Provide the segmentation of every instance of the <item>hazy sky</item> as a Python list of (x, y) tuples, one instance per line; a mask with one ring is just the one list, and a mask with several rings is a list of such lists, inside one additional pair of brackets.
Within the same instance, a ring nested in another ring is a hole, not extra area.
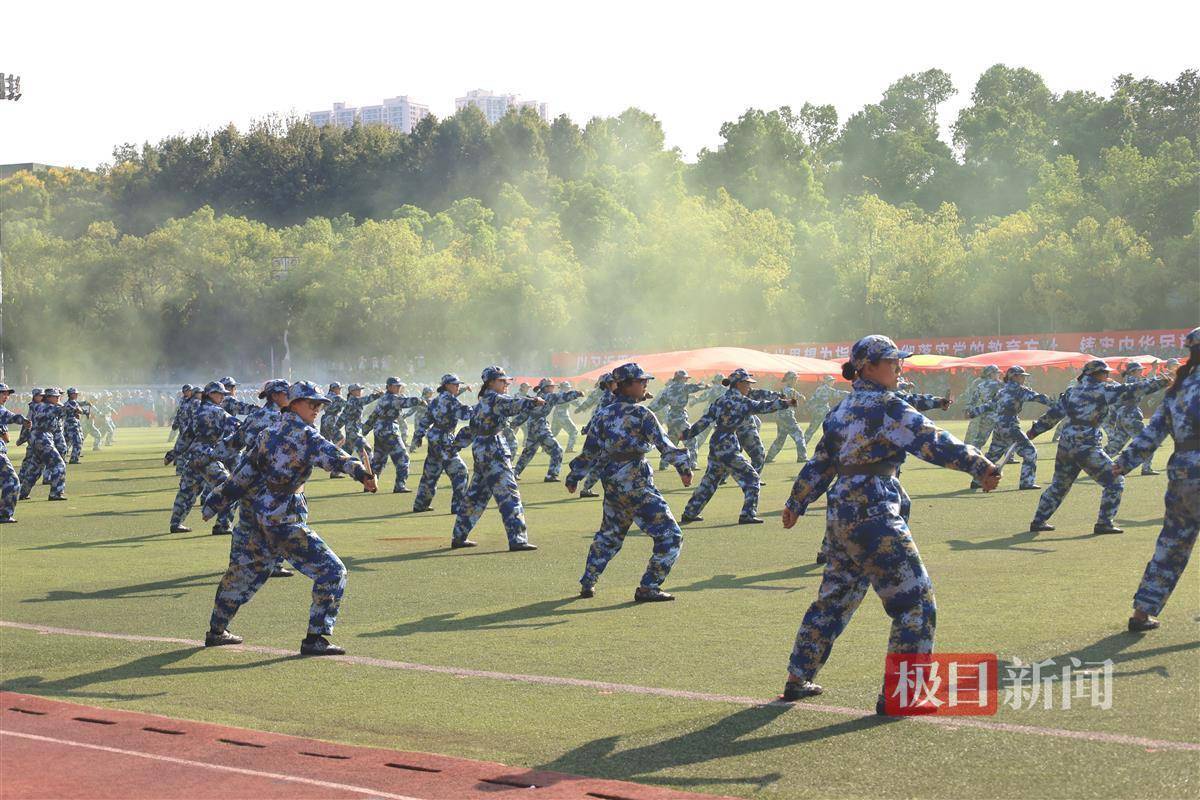
[(488, 88), (546, 102), (552, 115), (566, 113), (581, 124), (594, 115), (613, 115), (633, 104), (660, 117), (670, 145), (681, 147), (687, 159), (719, 142), (719, 126), (751, 107), (833, 103), (843, 121), (903, 74), (938, 66), (951, 74), (959, 93), (943, 110), (943, 124), (953, 119), (982, 70), (997, 62), (1033, 68), (1053, 90), (1087, 89), (1107, 95), (1112, 78), (1122, 71), (1165, 81), (1200, 63), (1200, 4), (1179, 2), (1106, 3), (1014, 2), (830, 3), (814, 8), (805, 3), (579, 2), (440, 3), (170, 2), (38, 3), (18, 0), (5, 4), (0, 71), (22, 74), (23, 99), (0, 103), (0, 163), (33, 161), (91, 167), (109, 159), (114, 145), (238, 124), (272, 113), (307, 112), (341, 101), (360, 106), (405, 93), (442, 116), (453, 112), (453, 99), (469, 88)]

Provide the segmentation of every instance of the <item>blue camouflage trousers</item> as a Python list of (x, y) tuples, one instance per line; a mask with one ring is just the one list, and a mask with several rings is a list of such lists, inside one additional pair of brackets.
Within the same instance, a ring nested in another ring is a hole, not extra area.
[(698, 516), (724, 479), (731, 475), (743, 491), (744, 501), (741, 513), (743, 517), (755, 516), (757, 509), (760, 481), (759, 474), (740, 452), (732, 455), (722, 456), (710, 455), (704, 475), (685, 508), (684, 514), (688, 516)]
[(1200, 479), (1171, 479), (1168, 485), (1164, 500), (1165, 505), (1163, 526), (1156, 542), (1154, 554), (1146, 569), (1133, 599), (1133, 607), (1152, 616), (1161, 612), (1187, 565), (1200, 528)]
[(566, 452), (574, 452), (576, 443), (579, 432), (579, 427), (570, 416), (552, 416), (551, 427), (551, 435), (555, 437), (562, 431), (566, 431), (568, 436), (566, 448)]
[(829, 407), (814, 409), (812, 412), (812, 417), (804, 433), (805, 439), (810, 442), (814, 441), (814, 434), (820, 432), (822, 427), (823, 422), (829, 411)]
[(1065, 498), (1082, 469), (1102, 487), (1102, 491), (1097, 521), (1097, 525), (1111, 525), (1120, 505), (1124, 486), (1124, 478), (1112, 474), (1112, 461), (1098, 445), (1075, 448), (1064, 447), (1060, 440), (1055, 462), (1054, 474), (1050, 484), (1042, 493), (1033, 519), (1033, 523), (1043, 523), (1051, 517)]
[[(668, 437), (672, 443), (679, 443), (682, 432), (689, 425), (687, 416), (673, 416), (667, 415), (665, 427)], [(681, 444), (688, 450), (690, 467), (696, 469), (698, 462), (699, 437), (694, 437)], [(664, 454), (660, 459), (658, 467), (660, 471), (668, 469), (669, 465)]]
[(367, 447), (366, 441), (362, 433), (361, 425), (357, 424), (354, 424), (345, 426), (344, 433), (344, 440), (342, 449), (358, 458), (361, 450)]
[[(177, 462), (177, 472), (180, 477), (180, 485), (172, 506), (171, 527), (182, 525), (201, 493), (217, 486), (228, 477), (228, 471), (220, 461), (212, 460), (206, 465), (196, 464), (186, 453), (179, 457), (184, 463)], [(224, 527), (229, 527), (233, 517), (233, 508), (228, 508), (218, 515), (218, 523)]]
[(427, 446), (427, 451), (423, 466), (422, 474), (414, 501), (413, 511), (423, 511), (430, 508), (437, 489), (438, 480), (443, 472), (449, 477), (452, 487), (451, 512), (457, 515), (463, 507), (464, 499), (468, 484), (468, 477), (465, 463), (457, 453), (430, 442)]
[(80, 459), (83, 446), (83, 435), (82, 428), (76, 426), (67, 429), (65, 433), (67, 446), (69, 451), (69, 463), (77, 463)]
[(21, 483), (16, 469), (9, 458), (7, 452), (0, 452), (0, 520), (10, 520), (14, 518), (15, 508), (21, 489)]
[(988, 439), (992, 434), (996, 424), (996, 418), (991, 414), (982, 414), (971, 418), (964, 438), (964, 442), (982, 450)]
[(738, 440), (746, 454), (752, 467), (760, 474), (767, 460), (766, 451), (757, 427), (751, 426), (744, 431), (739, 431)]
[(602, 523), (590, 547), (580, 584), (586, 588), (594, 586), (607, 565), (620, 550), (629, 529), (634, 523), (654, 541), (653, 552), (639, 585), (646, 588), (657, 588), (665, 581), (679, 554), (683, 534), (667, 503), (653, 482), (653, 471), (645, 460), (625, 463), (602, 479), (605, 488)]
[(382, 474), (390, 458), (394, 467), (395, 475), (393, 488), (394, 492), (405, 490), (410, 470), (410, 459), (408, 450), (401, 436), (391, 433), (377, 433), (374, 437), (375, 449), (370, 458), (371, 467), (377, 477)]
[(563, 457), (563, 448), (548, 431), (540, 431), (532, 434), (527, 433), (525, 445), (515, 466), (515, 474), (519, 476), (533, 459), (539, 449), (545, 450), (549, 455), (550, 461), (546, 477), (557, 479), (560, 473)]
[(211, 630), (225, 631), (240, 607), (249, 601), (270, 576), (278, 561), (286, 559), (299, 571), (314, 581), (307, 633), (325, 635), (332, 633), (347, 581), (345, 565), (320, 537), (305, 524), (299, 523), (264, 526), (256, 519), (242, 547), (231, 546), (230, 563), (218, 587), (210, 622)]
[[(1115, 457), (1128, 442), (1142, 431), (1144, 427), (1144, 422), (1139, 411), (1133, 412), (1118, 412), (1115, 416), (1113, 425), (1108, 429), (1109, 436), (1105, 451), (1110, 457)], [(1142, 462), (1141, 474), (1153, 474), (1152, 462), (1153, 456), (1153, 450), (1150, 455)]]
[(787, 671), (801, 680), (812, 680), (829, 657), (833, 643), (843, 631), (862, 600), (868, 587), (874, 588), (892, 622), (888, 653), (928, 653), (932, 651), (936, 621), (936, 604), (931, 582), (904, 518), (886, 514), (856, 522), (827, 521), (825, 549), (827, 560), (817, 598), (808, 609), (798, 630)]
[(520, 495), (508, 452), (498, 435), (482, 440), (478, 440), (473, 444), (474, 468), (470, 483), (465, 495), (463, 506), (457, 514), (452, 536), (454, 542), (465, 541), (478, 522), (489, 501), (494, 498), (502, 518), (510, 546), (527, 542), (527, 528)]
[(790, 420), (777, 419), (777, 436), (767, 452), (765, 459), (766, 463), (771, 463), (782, 450), (789, 438), (794, 442), (797, 455), (797, 463), (807, 462), (807, 454), (806, 439), (797, 422)]
[(1037, 461), (1037, 452), (1025, 433), (1021, 430), (1019, 421), (1013, 422), (1005, 421), (996, 425), (992, 435), (992, 440), (987, 453), (987, 458), (995, 463), (1012, 444), (1016, 443), (1015, 454), (1022, 459), (1019, 482), (1019, 488), (1030, 488), (1036, 483)]
[(21, 497), (27, 497), (40, 476), (44, 476), (45, 480), (50, 486), (50, 497), (61, 497), (65, 491), (66, 464), (49, 434), (38, 434), (31, 437), (27, 447), (20, 474), (21, 484)]

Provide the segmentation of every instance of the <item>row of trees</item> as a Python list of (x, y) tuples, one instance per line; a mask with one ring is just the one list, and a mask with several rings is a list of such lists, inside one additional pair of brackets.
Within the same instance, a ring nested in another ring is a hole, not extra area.
[(720, 129), (724, 145), (688, 164), (668, 148), (656, 117), (636, 109), (579, 126), (563, 116), (548, 125), (529, 112), (511, 114), (492, 127), (470, 107), (445, 120), (426, 119), (410, 136), (379, 127), (321, 128), (294, 119), (116, 149), (111, 167), (18, 174), (1, 183), (7, 351), (21, 363), (51, 363), (100, 379), (118, 368), (127, 374), (254, 361), (287, 330), (293, 351), (319, 357), (422, 353), (428, 362), (482, 352), (610, 347), (658, 348), (854, 337), (868, 327), (902, 335), (1193, 325), (1200, 310), (1200, 160), (1197, 156), (1200, 102), (1195, 70), (1168, 84), (1119, 76), (1109, 98), (1077, 91), (1055, 96), (1034, 72), (997, 65), (981, 76), (947, 143), (938, 138), (937, 109), (955, 90), (940, 69), (903, 77), (870, 105), (843, 121), (828, 105), (750, 111)]

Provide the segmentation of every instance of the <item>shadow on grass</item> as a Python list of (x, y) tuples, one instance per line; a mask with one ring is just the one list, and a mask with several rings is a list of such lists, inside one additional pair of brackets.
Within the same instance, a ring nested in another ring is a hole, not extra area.
[(134, 700), (165, 695), (169, 692), (160, 692), (132, 694), (112, 692), (86, 691), (89, 686), (126, 680), (199, 674), (215, 674), (238, 670), (253, 669), (302, 658), (298, 655), (280, 656), (247, 662), (231, 662), (216, 664), (178, 667), (174, 665), (206, 648), (200, 647), (189, 647), (183, 649), (141, 657), (125, 664), (52, 680), (46, 680), (37, 675), (12, 678), (0, 684), (2, 690), (28, 693), (46, 696), (122, 700)]
[(539, 602), (516, 608), (459, 618), (454, 612), (431, 615), (419, 620), (399, 624), (388, 629), (360, 635), (365, 638), (403, 636), (419, 633), (438, 633), (474, 630), (496, 630), (520, 628), (542, 628), (567, 623), (565, 617), (627, 608), (634, 605), (632, 599), (626, 602), (602, 606), (589, 605), (577, 596)]
[[(384, 564), (420, 560), (432, 558), (462, 558), (484, 556), (500, 556), (509, 554), (508, 550), (496, 550), (472, 549), (464, 551), (460, 550), (453, 550), (448, 546), (437, 549), (387, 555), (368, 558), (357, 558), (353, 556), (342, 557), (342, 561), (349, 572), (367, 572), (372, 571), (367, 565)], [(514, 552), (514, 556), (521, 555)]]
[[(1054, 662), (1054, 666), (1040, 673), (1043, 681), (1061, 681), (1063, 667), (1075, 665), (1073, 659), (1085, 665), (1101, 663), (1110, 659), (1115, 666), (1176, 653), (1200, 649), (1200, 640), (1129, 651), (1130, 647), (1147, 640), (1147, 634), (1122, 631), (1104, 637), (1091, 644), (1044, 659)], [(1113, 676), (1130, 676), (1146, 674), (1155, 674), (1165, 678), (1170, 677), (1166, 666), (1156, 665), (1140, 669), (1114, 669)], [(1018, 668), (1009, 661), (1001, 664), (1001, 676), (1011, 674), (1009, 670)]]
[(871, 716), (850, 719), (808, 730), (753, 737), (749, 735), (773, 722), (789, 710), (792, 706), (778, 702), (737, 711), (704, 728), (651, 744), (618, 751), (620, 736), (601, 737), (572, 750), (541, 768), (568, 773), (676, 786), (746, 785), (762, 790), (784, 777), (780, 772), (724, 777), (663, 777), (658, 773), (688, 765), (700, 765), (731, 757), (735, 758), (820, 741), (893, 723), (895, 719)]
[(112, 547), (137, 547), (147, 543), (154, 543), (158, 540), (180, 541), (190, 539), (207, 538), (208, 534), (198, 534), (189, 536), (167, 532), (148, 534), (112, 539), (105, 539), (86, 541), (73, 540), (31, 547), (22, 548), (23, 550), (32, 551), (64, 550)]
[(672, 592), (702, 591), (712, 589), (748, 589), (764, 591), (775, 591), (794, 592), (805, 588), (800, 586), (761, 586), (756, 584), (820, 575), (824, 566), (813, 563), (756, 575), (740, 576), (732, 574), (718, 574), (683, 586), (671, 587)]
[(205, 587), (215, 587), (217, 581), (225, 575), (224, 571), (219, 571), (127, 586), (106, 588), (89, 592), (84, 592), (65, 590), (50, 590), (43, 598), (28, 598), (20, 601), (24, 603), (33, 603), (84, 600), (122, 599), (132, 597), (168, 597), (177, 599), (186, 596), (189, 589)]
[(1025, 547), (1019, 546), (1036, 542), (1045, 544), (1099, 538), (1100, 534), (1088, 533), (1075, 536), (1065, 536), (1049, 537), (1044, 534), (1025, 530), (1009, 536), (992, 539), (976, 541), (957, 539), (947, 541), (949, 548), (954, 551), (997, 550), (1005, 549), (1037, 553), (1047, 553), (1056, 552), (1054, 548), (1042, 547)]

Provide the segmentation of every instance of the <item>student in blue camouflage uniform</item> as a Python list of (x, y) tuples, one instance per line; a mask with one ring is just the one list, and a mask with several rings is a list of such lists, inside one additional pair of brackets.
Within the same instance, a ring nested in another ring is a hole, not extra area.
[[(796, 419), (794, 407), (787, 407), (775, 413), (777, 436), (767, 452), (765, 463), (771, 463), (784, 447), (789, 438), (794, 442), (797, 456), (797, 463), (804, 463), (807, 459), (807, 448), (805, 436)], [(798, 404), (806, 400), (796, 387), (797, 376), (795, 372), (789, 371), (783, 375), (780, 393), (784, 398), (795, 399)]]
[(270, 576), (278, 558), (285, 558), (314, 582), (307, 634), (300, 647), (301, 655), (340, 655), (346, 651), (328, 641), (336, 620), (346, 584), (346, 570), (341, 560), (308, 525), (308, 508), (303, 488), (314, 467), (348, 474), (374, 492), (376, 482), (362, 463), (322, 437), (313, 425), (327, 399), (315, 384), (300, 380), (289, 388), (287, 410), (274, 425), (257, 435), (256, 442), (240, 459), (232, 476), (213, 492), (202, 510), (206, 519), (242, 497), (250, 498), (256, 523), (243, 550), (231, 554), (229, 566), (219, 585), (205, 641), (207, 647), (242, 643), (242, 638), (227, 631), (230, 620)]
[(419, 448), (423, 439), (428, 439), (428, 448), (417, 493), (414, 499), (413, 511), (419, 513), (432, 510), (432, 502), (437, 490), (437, 483), (443, 471), (449, 478), (452, 488), (451, 513), (456, 515), (464, 508), (464, 499), (468, 484), (468, 475), (465, 463), (454, 448), (454, 440), (458, 423), (471, 419), (472, 408), (458, 400), (458, 395), (471, 389), (454, 374), (444, 374), (438, 387), (436, 396), (429, 404), (416, 426), (413, 436), (413, 448)]
[(0, 524), (17, 522), (14, 516), (16, 504), (21, 490), (21, 482), (16, 469), (9, 458), (7, 447), (9, 439), (8, 426), (13, 425), (23, 428), (26, 423), (26, 418), (3, 407), (11, 396), (13, 390), (4, 383), (0, 383)]
[(744, 492), (744, 501), (738, 524), (761, 524), (763, 520), (757, 516), (757, 509), (760, 481), (758, 473), (741, 453), (742, 446), (738, 439), (738, 430), (750, 414), (775, 411), (796, 404), (794, 399), (753, 400), (749, 396), (752, 384), (757, 382), (749, 372), (740, 368), (733, 371), (722, 383), (729, 388), (698, 420), (683, 431), (681, 435), (684, 440), (691, 439), (711, 424), (714, 428), (705, 474), (686, 506), (681, 519), (682, 524), (703, 520), (700, 514), (724, 477), (731, 474)]
[(808, 409), (811, 415), (810, 421), (805, 432), (805, 440), (812, 443), (814, 433), (821, 429), (822, 422), (832, 406), (839, 398), (849, 394), (834, 387), (834, 376), (827, 375), (822, 377), (822, 382), (814, 391), (808, 402)]
[[(709, 387), (703, 384), (689, 382), (690, 376), (686, 370), (677, 370), (670, 381), (664, 386), (662, 392), (653, 399), (647, 407), (654, 412), (662, 411), (668, 437), (673, 441), (678, 441), (681, 433), (691, 424), (686, 410), (692, 396), (707, 391)], [(691, 468), (695, 469), (698, 458), (697, 442), (693, 439), (687, 443)], [(659, 460), (658, 470), (666, 470), (671, 464), (664, 454)]]
[[(214, 487), (228, 478), (228, 471), (216, 456), (216, 451), (222, 439), (238, 428), (238, 421), (223, 408), (228, 390), (218, 381), (212, 381), (203, 388), (202, 398), (191, 414), (186, 428), (187, 449), (176, 456), (175, 463), (180, 475), (180, 484), (172, 509), (169, 529), (173, 533), (191, 532), (183, 523), (204, 487)], [(227, 516), (214, 526), (212, 533), (216, 535), (230, 535), (232, 531), (228, 524), (231, 517)], [(183, 441), (186, 437), (181, 434), (178, 441)]]
[(620, 550), (630, 526), (634, 523), (654, 541), (653, 553), (634, 596), (634, 602), (671, 601), (674, 596), (660, 589), (678, 556), (683, 535), (667, 503), (654, 483), (654, 472), (645, 457), (653, 449), (657, 449), (678, 471), (685, 487), (691, 484), (691, 458), (685, 449), (675, 447), (667, 438), (655, 414), (638, 403), (645, 399), (648, 381), (654, 379), (634, 362), (616, 367), (612, 375), (617, 385), (615, 400), (601, 408), (590, 422), (582, 453), (571, 462), (565, 488), (573, 494), (581, 478), (597, 463), (605, 489), (602, 523), (589, 550), (581, 582), (581, 597), (594, 597), (594, 588), (606, 566)]
[[(1115, 457), (1127, 443), (1141, 432), (1144, 426), (1144, 418), (1140, 405), (1142, 396), (1134, 395), (1125, 398), (1115, 404), (1112, 413), (1114, 421), (1108, 443), (1104, 451), (1111, 457)], [(1143, 379), (1144, 369), (1142, 365), (1134, 362), (1128, 362), (1123, 372), (1124, 383), (1137, 383)], [(1152, 468), (1152, 452), (1141, 463), (1141, 475), (1150, 476), (1160, 474)]]
[(68, 400), (63, 404), (66, 411), (64, 418), (65, 436), (69, 452), (68, 464), (76, 464), (80, 462), (81, 454), (83, 447), (83, 434), (81, 422), (81, 416), (91, 416), (90, 404), (80, 403), (78, 399), (78, 390), (70, 386), (67, 390)]
[(365, 407), (381, 398), (384, 392), (374, 392), (369, 395), (363, 396), (364, 386), (353, 382), (348, 388), (348, 396), (343, 405), (338, 424), (344, 431), (344, 449), (356, 455), (367, 446), (362, 433), (362, 414)]
[[(26, 419), (32, 416), (32, 412), (35, 405), (41, 402), (43, 398), (43, 389), (39, 387), (30, 388), (30, 401), (27, 406), (27, 412)], [(29, 435), (29, 427), (27, 424), (21, 431), (15, 446), (20, 446), (28, 441)]]
[[(1033, 490), (1042, 488), (1036, 483), (1037, 451), (1021, 429), (1019, 415), (1025, 402), (1036, 402), (1050, 407), (1055, 402), (1045, 395), (1023, 386), (1030, 374), (1020, 366), (1012, 366), (1006, 370), (1002, 386), (987, 406), (981, 408), (981, 413), (990, 415), (994, 421), (992, 440), (987, 453), (988, 459), (994, 461), (1001, 457), (1011, 445), (1016, 444), (1015, 454), (1023, 458), (1020, 471), (1019, 490)], [(972, 480), (971, 489), (979, 488), (978, 483)]]
[(1158, 617), (1186, 568), (1200, 528), (1200, 368), (1200, 326), (1184, 336), (1184, 345), (1189, 351), (1188, 361), (1176, 370), (1174, 381), (1148, 423), (1119, 456), (1114, 467), (1114, 474), (1125, 474), (1149, 457), (1168, 435), (1174, 439), (1174, 451), (1168, 463), (1168, 485), (1164, 500), (1164, 519), (1151, 561), (1147, 565), (1133, 600), (1133, 614), (1128, 622), (1129, 631), (1140, 632), (1160, 627)]
[[(551, 435), (555, 437), (564, 430), (567, 434), (567, 441), (564, 453), (570, 453), (575, 452), (575, 446), (580, 429), (571, 417), (569, 404), (561, 404), (555, 406), (551, 414)], [(560, 392), (572, 391), (573, 387), (569, 381), (561, 381), (557, 387)]]
[[(244, 452), (251, 451), (257, 446), (259, 437), (268, 429), (279, 422), (282, 410), (288, 406), (289, 383), (282, 379), (273, 379), (264, 383), (258, 397), (266, 402), (249, 413), (237, 429), (227, 434), (223, 440), (228, 450), (238, 452), (230, 471), (237, 469), (237, 460)], [(231, 549), (231, 561), (246, 551), (250, 537), (257, 525), (251, 494), (246, 494), (237, 504), (237, 524), (232, 528)], [(293, 576), (293, 572), (282, 566), (282, 556), (275, 561), (270, 577), (280, 578)], [(217, 516), (219, 520), (232, 519), (233, 503), (221, 508)]]
[[(933, 464), (974, 474), (988, 492), (998, 484), (999, 474), (988, 459), (938, 427), (895, 393), (902, 360), (910, 355), (885, 336), (872, 335), (856, 341), (842, 375), (853, 382), (853, 391), (833, 408), (824, 421), (822, 437), (795, 482), (783, 513), (783, 526), (790, 529), (813, 501), (828, 490), (826, 529), (828, 559), (816, 597), (799, 628), (789, 663), (783, 699), (791, 702), (824, 691), (813, 680), (829, 656), (834, 642), (845, 628), (869, 586), (875, 589), (892, 621), (888, 653), (928, 653), (932, 651), (937, 610), (931, 583), (905, 519), (907, 497), (895, 475), (907, 452)], [(875, 709), (883, 714), (882, 696)]]
[[(67, 442), (66, 431), (68, 417), (77, 422), (78, 418), (71, 407), (60, 399), (59, 403), (63, 409), (63, 413), (54, 426), (54, 439), (55, 447), (66, 463), (70, 451)], [(49, 485), (51, 481), (49, 475), (44, 472), (43, 483)], [(56, 386), (56, 391), (62, 396), (64, 391)]]
[(966, 443), (980, 449), (984, 447), (995, 426), (996, 420), (990, 409), (993, 399), (1003, 384), (997, 378), (1001, 371), (994, 365), (988, 365), (983, 369), (981, 377), (968, 391), (962, 401), (970, 420), (965, 439)]
[[(760, 476), (760, 486), (765, 485), (761, 478), (762, 471), (765, 466), (767, 453), (761, 437), (762, 420), (756, 413), (747, 416), (737, 431), (738, 440), (751, 465)], [(760, 389), (752, 389), (748, 395), (750, 399), (760, 401), (778, 399), (784, 397), (781, 393)]]
[(511, 462), (511, 453), (501, 431), (505, 419), (541, 406), (544, 401), (539, 398), (519, 398), (505, 396), (511, 380), (500, 366), (489, 366), (483, 370), (477, 404), (473, 409), (469, 425), (455, 436), (455, 447), (460, 448), (470, 441), (474, 462), (471, 481), (465, 496), (463, 506), (457, 514), (452, 536), (451, 548), (475, 547), (476, 543), (467, 537), (494, 496), (505, 527), (510, 551), (528, 551), (538, 549), (527, 539), (527, 530), (521, 500)]
[(1103, 487), (1097, 522), (1093, 529), (1096, 534), (1123, 533), (1113, 522), (1120, 504), (1125, 480), (1112, 472), (1112, 461), (1102, 448), (1100, 427), (1109, 408), (1125, 397), (1147, 395), (1167, 384), (1167, 378), (1122, 384), (1108, 381), (1110, 369), (1103, 360), (1091, 360), (1084, 365), (1077, 385), (1063, 392), (1055, 403), (1031, 427), (1028, 433), (1030, 440), (1051, 429), (1066, 416), (1067, 421), (1058, 445), (1052, 482), (1042, 494), (1029, 529), (1033, 532), (1050, 531), (1055, 528), (1047, 522), (1065, 498), (1080, 471), (1084, 471)]
[(402, 412), (398, 417), (399, 437), (407, 444), (411, 444), (413, 435), (409, 429), (409, 419), (415, 425), (423, 416), (428, 405), (435, 398), (435, 392), (433, 386), (424, 386), (420, 393), (420, 402)]
[(551, 431), (548, 418), (552, 410), (582, 397), (583, 393), (572, 389), (564, 392), (552, 392), (553, 383), (549, 378), (544, 378), (535, 386), (534, 395), (542, 400), (545, 404), (525, 413), (528, 419), (526, 426), (525, 445), (515, 466), (515, 475), (519, 476), (533, 459), (539, 449), (546, 450), (550, 460), (544, 482), (558, 482), (561, 469), (563, 454), (562, 446), (556, 441)]
[(375, 450), (370, 457), (371, 466), (377, 478), (382, 473), (390, 458), (395, 471), (393, 493), (411, 493), (406, 484), (410, 469), (410, 459), (404, 438), (399, 427), (399, 419), (402, 414), (413, 408), (425, 406), (425, 402), (418, 397), (408, 397), (401, 394), (404, 385), (397, 377), (389, 377), (386, 382), (385, 393), (378, 401), (372, 413)]
[(65, 494), (66, 465), (54, 441), (54, 435), (65, 413), (65, 409), (59, 403), (61, 391), (51, 386), (42, 392), (42, 400), (32, 407), (29, 419), (29, 438), (25, 460), (32, 463), (28, 473), (22, 463), (22, 481), (20, 499), (27, 499), (39, 476), (45, 473), (50, 487), (49, 500), (58, 501), (67, 499)]
[[(726, 377), (721, 373), (716, 373), (706, 391), (696, 395), (693, 405), (703, 406), (702, 414), (708, 410), (716, 401), (725, 394), (726, 388), (722, 383)], [(694, 444), (697, 454), (707, 441), (712, 432), (712, 428), (707, 428), (688, 444)]]
[[(1054, 432), (1051, 439), (1052, 443), (1057, 443), (1061, 437), (1062, 430), (1066, 423), (1066, 419), (1065, 417), (1054, 427)], [(1073, 378), (1065, 385), (1064, 390), (1072, 388), (1078, 384), (1077, 378)]]
[[(594, 419), (601, 409), (615, 400), (615, 390), (616, 384), (611, 373), (605, 373), (596, 381), (599, 393), (592, 405), (596, 407), (591, 418)], [(592, 467), (582, 481), (579, 493), (579, 498), (594, 498), (600, 496), (592, 490), (600, 475), (597, 462), (593, 462)], [(591, 420), (581, 429), (585, 436), (590, 428)], [(589, 407), (586, 402), (579, 408)]]
[[(43, 464), (30, 447), (26, 448), (18, 474), (21, 487), (20, 499), (28, 499), (28, 493), (24, 488), (27, 483), (32, 487), (43, 468)], [(30, 389), (30, 401), (27, 406), (26, 423), (21, 429), (15, 446), (19, 447), (29, 441), (31, 427), (28, 421), (32, 418), (34, 410), (43, 400), (44, 396), (42, 387), (35, 387)]]
[(232, 416), (244, 416), (258, 410), (260, 406), (240, 400), (236, 397), (238, 386), (237, 380), (230, 376), (225, 376), (219, 380), (227, 393), (225, 399), (221, 404), (223, 409)]
[(186, 383), (181, 387), (180, 398), (176, 401), (172, 414), (169, 433), (167, 441), (170, 443), (179, 435), (179, 423), (181, 411), (184, 402), (190, 399), (192, 395), (193, 389), (191, 383)]
[(120, 405), (119, 399), (110, 392), (105, 392), (103, 401), (100, 406), (101, 413), (99, 423), (105, 446), (112, 446), (115, 440), (115, 435), (117, 428), (115, 417)]
[[(327, 396), (329, 401), (324, 408), (320, 420), (320, 433), (326, 439), (340, 446), (343, 438), (340, 425), (340, 415), (345, 403), (345, 399), (341, 394), (342, 385), (337, 380), (329, 383)], [(334, 477), (344, 477), (338, 475)]]

